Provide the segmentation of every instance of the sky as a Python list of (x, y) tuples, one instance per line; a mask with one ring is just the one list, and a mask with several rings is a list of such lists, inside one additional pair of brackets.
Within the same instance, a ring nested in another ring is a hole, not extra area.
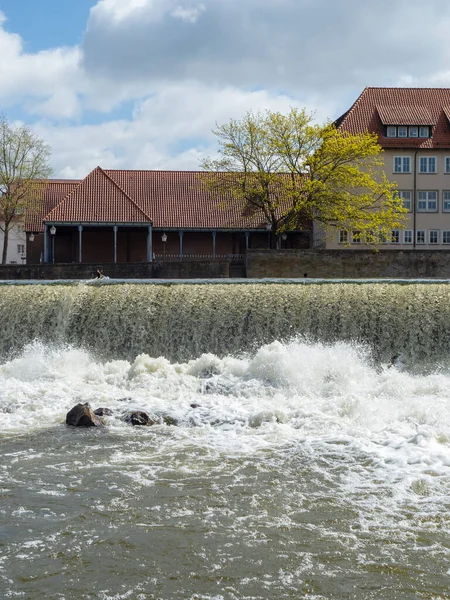
[(306, 108), (318, 122), (336, 118), (348, 109), (367, 86), (450, 87), (450, 3), (441, 0), (213, 0), (0, 0), (0, 110), (11, 122), (26, 123), (52, 147), (53, 177), (83, 178), (95, 167), (176, 170), (197, 170), (202, 159), (218, 152), (213, 128), (243, 116), (248, 111), (268, 110), (286, 112), (292, 107)]

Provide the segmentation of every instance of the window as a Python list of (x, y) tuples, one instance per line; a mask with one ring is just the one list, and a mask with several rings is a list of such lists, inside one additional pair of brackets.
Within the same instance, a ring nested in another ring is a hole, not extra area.
[(445, 173), (450, 173), (450, 157), (445, 157)]
[(399, 244), (400, 242), (400, 231), (398, 230), (393, 230), (391, 236), (391, 243), (395, 244)]
[(417, 230), (416, 233), (416, 243), (419, 244), (425, 244), (425, 230)]
[(404, 239), (404, 244), (412, 244), (413, 242), (413, 234), (412, 230), (405, 230), (404, 232), (403, 241)]
[(424, 138), (428, 138), (429, 136), (429, 127), (427, 126), (421, 126), (419, 129), (419, 137)]
[(398, 129), (398, 135), (399, 139), (401, 137), (406, 138), (408, 135), (408, 128), (405, 126), (399, 126)]
[(16, 225), (16, 229), (18, 234), (23, 234), (24, 232), (24, 226), (22, 225)]
[(419, 191), (417, 198), (417, 210), (420, 212), (437, 212), (437, 191)]
[(443, 212), (450, 212), (450, 191), (443, 191), (443, 206), (442, 208)]
[(397, 135), (397, 128), (394, 126), (388, 126), (387, 129), (387, 137), (396, 137)]
[(353, 231), (352, 236), (352, 242), (355, 244), (360, 244), (361, 242), (361, 232), (359, 231)]
[(416, 126), (410, 126), (409, 129), (409, 137), (418, 137), (418, 127)]
[(428, 238), (429, 244), (438, 244), (439, 242), (439, 230), (430, 230), (428, 233)]
[(399, 197), (403, 200), (403, 205), (410, 213), (412, 210), (412, 191), (408, 190), (399, 190), (398, 193)]
[(398, 156), (394, 157), (394, 172), (397, 173), (409, 173), (411, 172), (410, 163), (411, 165), (410, 157), (408, 156)]
[(18, 244), (17, 247), (17, 253), (20, 254), (24, 254), (25, 252), (25, 248), (24, 244)]
[(420, 157), (419, 162), (419, 172), (422, 173), (436, 173), (436, 157)]
[(443, 231), (442, 234), (442, 243), (445, 244), (450, 244), (450, 231)]
[(348, 243), (348, 232), (345, 230), (340, 230), (339, 233), (339, 243), (343, 244)]

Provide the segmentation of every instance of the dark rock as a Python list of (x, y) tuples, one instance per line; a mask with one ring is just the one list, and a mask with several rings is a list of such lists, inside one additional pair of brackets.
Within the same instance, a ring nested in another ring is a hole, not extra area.
[(154, 421), (152, 421), (147, 413), (143, 411), (131, 411), (133, 412), (126, 413), (123, 418), (124, 421), (134, 426), (150, 426), (154, 424)]
[(174, 418), (170, 416), (164, 416), (163, 419), (163, 423), (170, 426), (176, 426), (178, 425), (178, 421)]
[(105, 407), (101, 407), (94, 410), (94, 414), (98, 416), (111, 416), (113, 415), (113, 411), (110, 409)]
[(191, 402), (190, 407), (196, 409), (194, 408), (199, 408), (200, 406), (200, 405), (196, 403), (192, 403)]
[(94, 413), (88, 403), (83, 404), (79, 403), (72, 408), (66, 415), (66, 424), (70, 426), (81, 427), (96, 427), (103, 426), (101, 422)]

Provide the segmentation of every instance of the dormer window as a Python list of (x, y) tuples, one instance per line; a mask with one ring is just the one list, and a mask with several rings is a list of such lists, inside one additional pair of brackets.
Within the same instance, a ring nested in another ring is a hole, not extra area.
[(430, 127), (426, 126), (410, 125), (412, 126), (402, 125), (395, 126), (393, 125), (388, 125), (385, 129), (386, 137), (391, 138), (430, 138)]
[(397, 137), (397, 127), (393, 126), (388, 126), (387, 129), (387, 137)]

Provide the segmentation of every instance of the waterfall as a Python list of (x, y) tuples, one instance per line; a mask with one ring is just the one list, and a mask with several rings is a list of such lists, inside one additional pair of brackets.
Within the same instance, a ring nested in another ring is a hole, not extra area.
[(219, 356), (248, 352), (274, 340), (287, 341), (300, 336), (311, 342), (334, 343), (340, 341), (361, 343), (368, 346), (377, 360), (389, 362), (399, 357), (411, 364), (429, 361), (443, 361), (447, 358), (450, 339), (450, 287), (445, 283), (406, 282), (350, 283), (340, 282), (304, 284), (301, 280), (295, 283), (266, 282), (232, 283), (156, 283), (81, 284), (77, 283), (0, 285), (0, 316), (3, 328), (0, 338), (0, 352), (4, 356), (13, 354), (35, 339), (46, 343), (69, 344), (84, 348), (101, 357), (131, 359), (142, 353), (152, 356), (164, 356), (171, 360), (188, 360), (206, 352)]

